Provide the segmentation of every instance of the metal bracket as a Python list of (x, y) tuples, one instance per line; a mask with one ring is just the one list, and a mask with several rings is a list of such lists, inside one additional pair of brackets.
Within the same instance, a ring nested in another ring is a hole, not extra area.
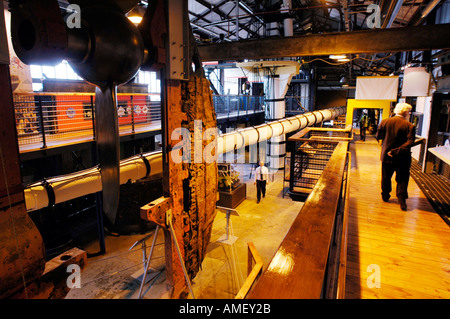
[(176, 80), (188, 80), (190, 67), (189, 62), (189, 32), (190, 28), (185, 27), (189, 25), (189, 21), (187, 17), (187, 1), (181, 0), (167, 0), (166, 10), (168, 18), (167, 21), (168, 29), (166, 50), (167, 48), (167, 59), (166, 78)]
[(140, 208), (140, 215), (142, 219), (153, 222), (163, 227), (167, 226), (166, 225), (166, 213), (170, 208), (170, 197), (163, 197), (158, 198), (151, 202), (145, 205)]

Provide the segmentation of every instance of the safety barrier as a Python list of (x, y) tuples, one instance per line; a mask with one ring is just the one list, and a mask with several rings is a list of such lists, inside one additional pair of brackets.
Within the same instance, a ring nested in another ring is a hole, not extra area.
[(320, 178), (305, 202), (301, 210), (266, 269), (247, 296), (251, 299), (300, 299), (341, 298), (345, 297), (345, 277), (347, 237), (348, 202), (349, 196), (348, 190), (350, 169), (351, 163), (348, 150), (348, 142), (339, 142)]

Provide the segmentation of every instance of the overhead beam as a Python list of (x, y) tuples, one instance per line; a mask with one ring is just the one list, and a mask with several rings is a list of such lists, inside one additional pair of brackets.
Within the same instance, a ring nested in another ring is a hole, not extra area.
[[(214, 6), (211, 10), (215, 13), (219, 15), (222, 19), (226, 20), (229, 19), (229, 16), (222, 11), (220, 10), (218, 6)], [(256, 33), (246, 26), (239, 23), (237, 27), (238, 27), (244, 30), (248, 33), (252, 34), (253, 36), (258, 37), (258, 34)], [(207, 1), (203, 0), (195, 0), (199, 3), (207, 8), (208, 8), (210, 4)]]
[[(213, 8), (208, 6), (205, 6), (205, 3), (203, 3), (199, 2), (199, 3), (208, 8), (208, 9), (201, 13), (196, 15), (196, 19), (192, 21), (191, 22), (195, 23), (201, 19), (205, 18), (205, 17), (213, 11)], [(218, 9), (223, 5), (229, 1), (227, 0), (223, 0), (223, 1), (215, 5), (214, 8)]]
[(275, 37), (260, 39), (241, 40), (236, 42), (202, 45), (198, 47), (200, 55), (203, 61), (214, 61), (276, 58), (306, 56), (314, 56), (336, 54), (380, 53), (385, 52), (414, 51), (450, 48), (450, 24), (440, 24), (438, 25), (416, 26), (400, 28), (378, 29), (359, 31), (331, 33), (286, 37)]

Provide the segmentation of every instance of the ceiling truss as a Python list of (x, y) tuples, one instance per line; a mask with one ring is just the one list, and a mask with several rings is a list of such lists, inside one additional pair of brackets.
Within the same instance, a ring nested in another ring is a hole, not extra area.
[[(380, 13), (379, 28), (398, 28), (422, 25), (426, 20), (426, 16), (436, 7), (447, 0), (311, 0), (291, 0), (290, 10), (286, 10), (282, 0), (189, 0), (189, 11), (191, 26), (199, 43), (210, 44), (251, 39), (262, 39), (275, 36), (282, 37), (285, 31), (283, 21), (288, 18), (293, 20), (293, 36), (301, 35), (322, 34), (338, 32), (349, 32), (370, 29), (373, 25), (376, 12), (374, 8), (378, 9)], [(356, 60), (354, 55), (351, 62), (340, 68), (349, 69), (356, 75), (388, 75), (397, 71), (398, 65), (404, 58), (401, 53), (394, 52), (390, 53), (381, 52), (361, 55), (362, 59)]]

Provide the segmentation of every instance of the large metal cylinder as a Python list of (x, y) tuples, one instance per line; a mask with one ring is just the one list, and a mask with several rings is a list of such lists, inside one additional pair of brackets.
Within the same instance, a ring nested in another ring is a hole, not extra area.
[(144, 47), (142, 38), (140, 33), (136, 27), (120, 10), (116, 10), (109, 7), (99, 6), (88, 6), (82, 9), (82, 27), (90, 36), (89, 50), (87, 54), (87, 58), (82, 62), (69, 60), (70, 65), (80, 76), (89, 82), (101, 87), (110, 83), (119, 84), (126, 83), (136, 75), (143, 61), (144, 55)]

